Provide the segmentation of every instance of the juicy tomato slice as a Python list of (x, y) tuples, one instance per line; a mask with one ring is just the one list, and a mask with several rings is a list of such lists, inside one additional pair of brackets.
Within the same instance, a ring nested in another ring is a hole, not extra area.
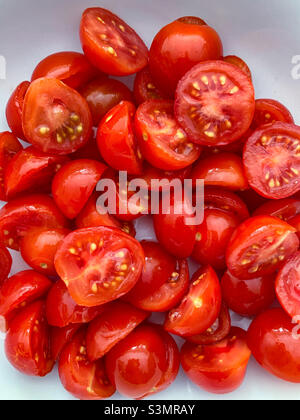
[(285, 198), (287, 199), (275, 200), (277, 201), (271, 200), (266, 202), (258, 208), (257, 208), (253, 214), (253, 216), (264, 215), (269, 215), (274, 217), (278, 217), (280, 219), (284, 221), (289, 221), (300, 213), (300, 199), (292, 198)]
[(261, 195), (267, 198), (276, 199), (280, 199), (288, 197), (296, 193), (300, 188), (299, 184), (300, 164), (300, 127), (290, 124), (279, 122), (270, 125), (261, 127), (247, 140), (244, 150), (243, 158), (245, 170), (250, 186)]
[(86, 337), (87, 347), (87, 353), (89, 360), (94, 361), (100, 359), (106, 354), (120, 341), (126, 337), (142, 322), (150, 315), (146, 312), (136, 308), (125, 302), (113, 302), (105, 312), (98, 316), (95, 320), (91, 322), (88, 328)]
[(225, 189), (214, 187), (206, 187), (205, 190), (205, 209), (217, 209), (228, 212), (235, 215), (240, 221), (243, 221), (250, 217), (250, 215), (247, 207), (243, 200), (237, 195), (234, 193)]
[(88, 306), (88, 307), (100, 305), (118, 298), (129, 292), (137, 282), (140, 277), (144, 264), (144, 257), (143, 250), (138, 241), (118, 229), (106, 227), (80, 229), (68, 235), (61, 244), (57, 252), (55, 259), (55, 265), (57, 273), (67, 286), (72, 297), (78, 305)]
[(29, 147), (18, 152), (10, 161), (6, 167), (4, 181), (4, 188), (5, 194), (8, 199), (15, 198), (18, 194), (26, 192), (37, 192), (43, 189), (47, 189), (50, 185), (53, 177), (63, 164), (67, 162), (69, 158), (62, 156), (47, 155), (32, 146)]
[(99, 126), (97, 133), (97, 143), (102, 157), (112, 168), (117, 170), (126, 171), (130, 174), (134, 175), (138, 175), (142, 173), (142, 155), (137, 145), (137, 141), (134, 134), (133, 121), (135, 110), (134, 105), (130, 102), (123, 101), (112, 109), (103, 119)]
[(135, 102), (139, 105), (149, 100), (158, 99), (164, 99), (165, 97), (164, 93), (156, 86), (152, 77), (149, 67), (146, 67), (138, 73), (135, 78), (134, 85), (134, 94)]
[(203, 179), (205, 186), (213, 186), (227, 188), (234, 191), (240, 190), (244, 190), (248, 188), (248, 182), (244, 172), (242, 159), (238, 156), (232, 153), (218, 153), (220, 154), (212, 155), (200, 160), (195, 166), (192, 172), (191, 176), (194, 182), (198, 179)]
[(33, 194), (17, 198), (12, 200), (3, 207), (0, 211), (0, 236), (1, 242), (11, 249), (19, 250), (20, 240), (23, 237), (33, 228), (62, 228), (68, 226), (68, 221), (59, 210), (56, 206), (52, 198), (46, 195), (40, 194)]
[(6, 197), (4, 189), (4, 179), (6, 168), (10, 161), (18, 152), (22, 150), (22, 146), (15, 136), (9, 132), (2, 132), (0, 135), (0, 200), (6, 201)]
[(6, 279), (10, 272), (12, 265), (12, 258), (9, 252), (4, 246), (0, 245), (0, 285)]
[(166, 317), (164, 328), (169, 332), (184, 337), (188, 337), (203, 333), (216, 321), (220, 313), (222, 300), (221, 297), (221, 287), (217, 275), (211, 267), (208, 266), (200, 269), (193, 275), (189, 291), (188, 292), (181, 302), (179, 306), (169, 312)]
[(108, 10), (101, 8), (89, 8), (83, 12), (80, 28), (80, 35), (82, 47), (85, 54), (91, 63), (105, 73), (117, 76), (123, 76), (133, 74), (144, 68), (148, 62), (148, 49), (142, 40), (138, 35), (130, 26), (117, 16)]
[(264, 312), (253, 321), (248, 331), (248, 338), (247, 336), (248, 345), (258, 363), (265, 369), (272, 374), (286, 381), (296, 383), (300, 383), (300, 356), (299, 335), (297, 329), (297, 324), (292, 322), (291, 318), (280, 308), (275, 308)]
[(167, 253), (159, 244), (148, 241), (142, 241), (141, 244), (145, 254), (145, 266), (140, 279), (133, 289), (123, 298), (136, 307), (147, 311), (158, 312), (164, 312), (169, 310), (179, 303), (187, 291), (189, 284), (189, 270), (187, 260), (179, 260)]
[(238, 278), (247, 280), (248, 279), (260, 277), (273, 273), (284, 264), (284, 262), (299, 248), (299, 241), (297, 236), (293, 227), (277, 218), (269, 216), (257, 216), (249, 219), (242, 223), (235, 231), (232, 236), (228, 245), (226, 258), (229, 271)]
[(157, 168), (164, 170), (179, 170), (189, 166), (195, 162), (199, 157), (202, 149), (189, 141), (188, 137), (184, 131), (175, 120), (173, 112), (173, 102), (164, 100), (150, 100), (139, 106), (135, 118), (135, 123), (136, 133), (138, 138), (141, 151), (147, 161)]
[(104, 311), (108, 307), (105, 305), (91, 308), (77, 305), (70, 295), (63, 281), (60, 280), (54, 284), (48, 294), (46, 302), (46, 312), (48, 323), (52, 326), (63, 328), (71, 324), (83, 324), (88, 323)]
[(23, 130), (22, 123), (22, 115), (23, 113), (24, 99), (31, 82), (25, 81), (18, 85), (12, 94), (7, 104), (6, 109), (6, 116), (7, 122), (13, 134), (17, 137), (23, 140), (26, 140)]
[(50, 230), (41, 228), (31, 229), (21, 240), (20, 245), (20, 250), (22, 257), (27, 264), (34, 269), (39, 272), (46, 275), (53, 276), (57, 275), (54, 264), (54, 258), (58, 247), (61, 242), (70, 231), (68, 229), (60, 228)]
[(255, 112), (252, 124), (252, 129), (256, 129), (262, 125), (273, 123), (279, 121), (292, 124), (294, 123), (293, 117), (289, 111), (284, 105), (277, 101), (270, 99), (258, 99), (255, 103)]
[(33, 72), (31, 79), (31, 81), (44, 77), (57, 79), (62, 81), (67, 85), (74, 89), (77, 89), (97, 76), (98, 70), (94, 68), (83, 54), (76, 52), (66, 51), (52, 54), (43, 59), (36, 67)]
[(106, 169), (105, 165), (97, 161), (85, 159), (80, 159), (66, 163), (56, 174), (52, 183), (52, 195), (57, 205), (65, 216), (70, 219), (74, 219), (82, 210), (90, 197), (103, 174)]
[(79, 330), (82, 326), (82, 324), (71, 324), (63, 328), (56, 327), (52, 327), (50, 332), (51, 352), (53, 358), (56, 362), (58, 360), (63, 349), (73, 338), (74, 336)]
[(59, 80), (47, 78), (41, 78), (32, 82), (26, 94), (24, 102), (22, 117), (24, 133), (27, 141), (46, 154), (65, 155), (76, 151), (90, 139), (92, 132), (92, 117), (87, 103), (83, 97), (77, 92)]
[(246, 342), (246, 332), (240, 328), (232, 327), (228, 336), (220, 342), (206, 346), (186, 342), (181, 351), (181, 363), (184, 370), (188, 377), (197, 385), (201, 388), (209, 392), (217, 394), (223, 394), (232, 392), (242, 384), (245, 376), (247, 367), (251, 354)]
[(75, 397), (82, 400), (99, 400), (106, 399), (113, 395), (115, 391), (115, 387), (110, 383), (107, 377), (103, 360), (99, 360), (95, 362), (90, 362), (87, 357), (86, 352), (86, 342), (85, 338), (86, 332), (85, 328), (77, 332), (70, 342), (66, 344), (61, 353), (58, 367), (60, 380), (65, 389)]
[[(163, 180), (167, 180), (169, 182), (178, 179), (183, 183), (185, 179), (190, 179), (189, 175), (190, 175), (192, 169), (191, 167), (187, 167), (183, 169), (174, 171), (167, 171), (161, 170), (152, 166), (148, 163), (144, 161), (143, 172), (141, 177), (147, 184), (149, 191), (162, 191)], [(157, 186), (157, 180), (160, 183)]]
[(249, 128), (253, 118), (255, 106), (254, 93), (254, 89), (251, 81), (247, 75), (236, 66), (220, 61), (212, 61), (198, 64), (183, 77), (179, 83), (176, 91), (175, 110), (175, 115), (179, 123), (193, 142), (208, 146), (212, 146), (225, 145), (233, 142), (241, 138)]
[(249, 317), (257, 315), (270, 307), (275, 299), (274, 283), (275, 279), (274, 275), (270, 275), (262, 277), (258, 277), (254, 279), (242, 280), (235, 277), (228, 271), (223, 276), (221, 281), (222, 291), (222, 295), (224, 300), (230, 309), (242, 316)]
[(229, 55), (225, 57), (222, 59), (226, 62), (236, 66), (246, 73), (245, 74), (251, 79), (252, 79), (252, 76), (251, 71), (249, 67), (245, 61), (239, 57), (234, 55)]
[(54, 362), (51, 355), (50, 342), (50, 333), (45, 314), (45, 305), (43, 301), (38, 301), (33, 303), (16, 315), (10, 324), (10, 327), (5, 340), (5, 352), (8, 360), (14, 368), (27, 375), (44, 377), (53, 370)]

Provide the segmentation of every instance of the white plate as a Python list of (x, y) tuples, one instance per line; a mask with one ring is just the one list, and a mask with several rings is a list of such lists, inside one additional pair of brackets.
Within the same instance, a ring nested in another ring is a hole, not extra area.
[[(299, 92), (300, 88), (300, 70), (292, 63), (293, 57), (300, 63), (300, 27), (299, 23), (300, 9), (300, 2), (293, 0), (184, 0), (104, 0), (100, 1), (92, 0), (0, 0), (0, 55), (6, 59), (6, 80), (0, 80), (0, 132), (7, 129), (4, 113), (6, 103), (11, 93), (18, 83), (29, 78), (36, 63), (50, 53), (66, 50), (81, 50), (79, 41), (78, 30), (81, 13), (85, 8), (97, 5), (111, 9), (133, 26), (149, 45), (156, 32), (164, 25), (178, 17), (186, 15), (197, 15), (203, 18), (219, 32), (223, 39), (226, 54), (237, 54), (245, 59), (253, 71), (257, 97), (268, 97), (280, 100), (292, 111), (298, 124), (300, 124)], [(189, 381), (181, 372), (175, 383), (167, 390), (154, 397), (158, 399), (198, 399), (299, 399), (300, 386), (287, 383), (273, 377), (263, 370), (252, 360), (243, 386), (234, 393), (219, 397), (203, 392)], [(15, 371), (5, 359), (2, 341), (0, 347), (0, 399), (72, 399), (59, 382), (56, 371), (44, 379), (26, 377)], [(14, 261), (12, 274), (26, 267), (18, 253), (13, 253)], [(248, 322), (234, 315), (234, 324), (246, 327)], [(145, 227), (142, 232), (143, 237), (152, 238), (151, 227)], [(117, 393), (112, 399), (122, 399)], [(0, 78), (3, 77), (3, 68), (0, 68)]]

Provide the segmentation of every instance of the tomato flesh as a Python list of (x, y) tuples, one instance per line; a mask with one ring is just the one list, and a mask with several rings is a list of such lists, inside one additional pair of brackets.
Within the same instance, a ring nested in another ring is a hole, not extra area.
[(156, 87), (148, 66), (138, 73), (135, 78), (134, 85), (134, 94), (135, 102), (139, 105), (149, 100), (158, 99), (164, 99), (165, 95)]
[(9, 252), (4, 246), (0, 245), (0, 286), (9, 274), (12, 266), (12, 258)]
[(51, 335), (50, 342), (51, 340), (51, 353), (54, 360), (57, 361), (59, 358), (62, 351), (66, 345), (67, 344), (71, 341), (74, 336), (82, 326), (82, 324), (71, 324), (63, 328), (56, 327), (52, 327), (50, 335)]
[(256, 129), (262, 125), (269, 124), (279, 121), (292, 124), (295, 122), (291, 114), (287, 108), (279, 102), (271, 99), (258, 99), (256, 101), (254, 118), (252, 124), (252, 128)]
[(11, 160), (16, 154), (22, 150), (22, 146), (15, 136), (9, 132), (2, 132), (0, 135), (0, 200), (5, 201), (7, 198), (5, 193), (4, 184), (4, 178), (7, 166)]
[(6, 109), (6, 116), (7, 122), (13, 134), (17, 137), (23, 140), (26, 140), (23, 129), (22, 122), (22, 115), (23, 113), (24, 99), (31, 82), (25, 81), (18, 85), (12, 94), (7, 104)]
[(257, 208), (253, 214), (253, 216), (264, 215), (269, 215), (275, 217), (277, 217), (282, 220), (288, 222), (300, 213), (300, 200), (295, 198), (288, 198), (284, 199), (273, 201), (268, 201), (264, 203), (264, 204)]

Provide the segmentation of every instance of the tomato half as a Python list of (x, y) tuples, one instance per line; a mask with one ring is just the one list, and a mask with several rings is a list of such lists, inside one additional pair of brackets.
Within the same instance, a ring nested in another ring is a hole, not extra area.
[(90, 8), (85, 10), (82, 16), (80, 28), (80, 35), (82, 47), (85, 54), (91, 63), (105, 73), (117, 76), (123, 76), (133, 74), (139, 71), (147, 65), (148, 59), (148, 49), (142, 40), (130, 26), (117, 16), (108, 10), (101, 8)]
[(80, 159), (88, 159), (95, 160), (100, 162), (104, 162), (101, 156), (97, 145), (96, 138), (92, 136), (85, 145), (81, 147), (76, 151), (70, 154), (69, 156), (70, 158), (75, 160)]
[(249, 67), (246, 62), (239, 57), (234, 55), (229, 55), (225, 57), (224, 56), (223, 60), (228, 63), (232, 64), (236, 66), (245, 72), (250, 79), (252, 79), (252, 75)]
[(294, 227), (297, 231), (297, 234), (300, 240), (300, 214), (296, 216), (291, 219), (289, 219), (289, 224)]
[(4, 179), (6, 168), (10, 161), (18, 152), (22, 150), (22, 146), (15, 136), (9, 132), (2, 132), (0, 135), (0, 200), (5, 201), (7, 198), (5, 194), (4, 187)]
[(6, 109), (6, 116), (7, 122), (13, 134), (17, 137), (23, 140), (26, 140), (23, 130), (22, 123), (22, 115), (23, 113), (24, 99), (31, 82), (25, 81), (18, 85), (12, 94), (7, 104)]
[(82, 324), (71, 324), (63, 328), (56, 327), (52, 327), (50, 332), (51, 340), (50, 338), (51, 346), (51, 353), (54, 360), (56, 361), (58, 360), (63, 349), (73, 338), (74, 336), (82, 326)]
[(262, 125), (267, 124), (273, 123), (277, 121), (293, 124), (294, 122), (293, 117), (289, 111), (284, 105), (277, 101), (270, 99), (257, 99), (255, 105), (255, 111), (254, 118), (252, 124), (252, 128), (256, 129)]
[(27, 141), (43, 152), (49, 154), (54, 154), (65, 155), (76, 151), (88, 141), (92, 133), (92, 117), (87, 103), (83, 97), (76, 91), (57, 79), (41, 78), (32, 82), (25, 96), (22, 118), (24, 133)]
[(165, 95), (156, 87), (148, 66), (138, 73), (135, 78), (134, 85), (134, 94), (135, 102), (139, 105), (149, 100), (156, 99), (164, 99)]
[(253, 216), (264, 215), (269, 215), (275, 217), (277, 217), (282, 220), (287, 222), (291, 219), (300, 214), (300, 200), (295, 198), (287, 198), (285, 199), (274, 200), (266, 201), (264, 204), (257, 208), (253, 214)]
[(259, 207), (265, 203), (266, 203), (267, 199), (258, 194), (257, 192), (250, 188), (250, 189), (244, 191), (240, 191), (238, 192), (238, 196), (242, 199), (247, 206), (251, 214)]
[[(192, 168), (190, 166), (180, 170), (173, 171), (169, 171), (161, 170), (152, 166), (148, 163), (144, 161), (143, 170), (143, 174), (139, 177), (145, 181), (146, 181), (149, 191), (162, 191), (162, 185), (165, 183), (162, 181), (166, 180), (171, 183), (173, 180), (179, 179), (183, 184), (185, 179), (190, 179), (190, 175)], [(160, 183), (157, 186), (157, 180)], [(151, 182), (155, 180), (155, 183)]]
[(208, 146), (216, 146), (229, 144), (241, 138), (249, 128), (253, 118), (255, 106), (254, 93), (254, 89), (251, 81), (245, 73), (236, 66), (220, 61), (208, 61), (210, 62), (201, 63), (192, 68), (180, 81), (177, 87), (175, 102), (175, 115), (179, 123), (193, 142)]
[(9, 252), (4, 246), (0, 245), (0, 285), (6, 279), (10, 272), (12, 265), (12, 258)]
[(224, 211), (234, 215), (241, 221), (248, 219), (250, 215), (247, 207), (243, 200), (236, 194), (228, 190), (223, 188), (213, 187), (206, 187), (204, 199), (205, 199), (205, 209), (216, 209)]

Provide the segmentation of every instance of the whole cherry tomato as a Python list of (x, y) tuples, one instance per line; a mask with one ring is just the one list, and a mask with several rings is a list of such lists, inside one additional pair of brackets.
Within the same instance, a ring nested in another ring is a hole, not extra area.
[(2, 132), (0, 135), (0, 200), (5, 201), (7, 198), (5, 194), (4, 187), (4, 179), (6, 168), (10, 161), (18, 152), (22, 150), (22, 146), (15, 136), (9, 132)]
[(31, 82), (25, 81), (18, 85), (12, 94), (7, 104), (6, 111), (6, 116), (7, 122), (13, 134), (17, 137), (23, 140), (26, 140), (23, 130), (22, 123), (22, 115), (23, 113), (24, 99)]

